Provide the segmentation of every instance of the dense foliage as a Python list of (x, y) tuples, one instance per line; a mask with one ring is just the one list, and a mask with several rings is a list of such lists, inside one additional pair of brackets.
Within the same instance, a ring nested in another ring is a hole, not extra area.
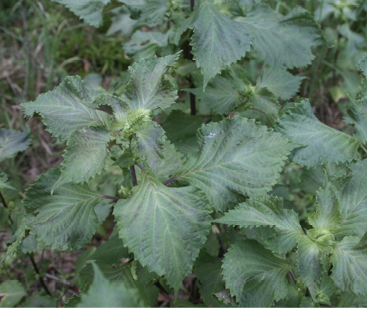
[[(26, 190), (15, 222), (9, 208), (1, 211), (2, 217), (12, 225), (13, 234), (3, 261), (39, 252), (46, 248), (59, 251), (77, 251), (85, 248), (111, 212), (116, 223), (108, 241), (94, 250), (83, 252), (76, 268), (76, 275), (81, 293), (69, 299), (66, 307), (155, 307), (159, 292), (173, 292), (172, 306), (196, 306), (191, 302), (177, 298), (184, 279), (194, 273), (198, 280), (202, 305), (212, 307), (316, 307), (320, 306), (345, 307), (367, 304), (367, 173), (367, 56), (355, 51), (359, 58), (358, 69), (363, 76), (358, 95), (352, 99), (344, 119), (355, 131), (339, 130), (324, 124), (315, 116), (311, 98), (295, 97), (306, 76), (296, 70), (312, 65), (315, 49), (322, 52), (329, 40), (319, 25), (329, 14), (357, 21), (365, 9), (363, 1), (359, 9), (341, 1), (337, 6), (334, 0), (308, 10), (296, 6), (285, 13), (269, 4), (255, 1), (195, 0), (190, 2), (183, 0), (85, 0), (81, 3), (71, 0), (57, 0), (89, 24), (96, 27), (103, 25), (103, 14), (112, 10), (116, 18), (109, 31), (127, 31), (132, 39), (122, 45), (127, 57), (132, 61), (120, 87), (108, 91), (96, 80), (72, 76), (67, 77), (55, 88), (38, 96), (34, 101), (21, 104), (26, 118), (41, 116), (48, 132), (66, 146), (60, 166), (44, 173)], [(12, 157), (28, 147), (32, 140), (27, 127), (23, 132), (0, 128), (0, 162)], [(0, 285), (1, 306), (17, 306), (27, 294), (20, 282), (9, 279)], [(12, 198), (5, 194), (14, 190), (4, 172), (0, 170), (0, 192), (4, 208)], [(353, 87), (342, 86), (335, 90), (339, 97), (358, 94)], [(344, 22), (338, 29), (342, 35), (351, 30)], [(41, 301), (50, 306), (51, 296)], [(351, 53), (348, 46), (339, 53)], [(51, 295), (43, 281), (44, 290)]]

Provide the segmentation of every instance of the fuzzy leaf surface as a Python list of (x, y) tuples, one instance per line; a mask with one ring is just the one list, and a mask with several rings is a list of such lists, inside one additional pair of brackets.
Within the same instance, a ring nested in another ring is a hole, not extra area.
[(18, 152), (23, 151), (28, 148), (31, 141), (30, 136), (30, 131), (28, 127), (26, 127), (23, 132), (21, 132), (14, 130), (8, 130), (0, 127), (0, 162), (8, 158), (15, 156)]
[(358, 246), (360, 238), (347, 236), (336, 246), (334, 248), (333, 254), (331, 257), (331, 261), (333, 265), (331, 278), (334, 280), (335, 285), (344, 291), (350, 291), (356, 294), (367, 295), (367, 245), (362, 246)]
[(94, 276), (94, 280), (87, 293), (81, 295), (81, 301), (77, 305), (77, 307), (85, 308), (96, 307), (110, 307), (114, 308), (129, 307), (142, 307), (143, 305), (139, 298), (137, 291), (133, 289), (126, 287), (124, 283), (110, 283), (103, 275), (96, 264), (93, 263)]
[(133, 111), (142, 108), (150, 110), (158, 108), (165, 108), (171, 105), (177, 99), (177, 92), (175, 84), (169, 76), (165, 75), (165, 73), (168, 67), (173, 65), (178, 58), (178, 54), (177, 54), (159, 58), (155, 57), (142, 60), (133, 64), (129, 69), (131, 76), (130, 80), (126, 87), (126, 92), (122, 95), (122, 99), (130, 106)]
[(290, 99), (298, 90), (302, 81), (305, 77), (294, 76), (287, 71), (277, 68), (266, 67), (262, 72), (261, 76), (257, 82), (257, 87), (262, 88), (266, 88), (277, 97), (286, 100)]
[(354, 136), (360, 139), (364, 142), (362, 143), (367, 143), (367, 101), (366, 94), (363, 94), (363, 98), (362, 98), (358, 100), (351, 100), (351, 107), (352, 108), (348, 109), (347, 114), (344, 120), (347, 124), (354, 125)]
[(81, 78), (77, 76), (75, 77), (66, 77), (62, 83), (52, 91), (39, 95), (35, 101), (21, 104), (25, 109), (24, 113), (28, 117), (32, 117), (37, 113), (41, 114), (44, 118), (44, 123), (48, 128), (47, 130), (54, 136), (66, 141), (74, 131), (92, 127), (103, 127), (107, 120), (108, 116), (105, 112), (99, 111), (92, 108), (95, 99), (101, 95), (101, 91), (92, 90), (87, 88)]
[(236, 297), (239, 302), (241, 307), (269, 307), (273, 304), (274, 300), (278, 301), (286, 296), (288, 291), (288, 283), (286, 277), (287, 273), (293, 266), (291, 262), (274, 256), (271, 252), (255, 241), (249, 240), (244, 240), (236, 243), (230, 247), (223, 261), (223, 273), (226, 287), (230, 289), (231, 295)]
[(367, 182), (367, 159), (359, 162), (349, 165), (353, 173), (351, 177), (345, 179), (344, 184), (342, 185), (339, 209), (341, 216), (341, 224), (335, 233), (340, 236), (347, 235), (351, 235), (361, 237), (365, 234), (366, 230), (367, 212), (367, 192), (366, 188)]
[(125, 244), (143, 266), (148, 266), (150, 271), (155, 271), (159, 276), (164, 274), (168, 283), (177, 292), (185, 275), (190, 274), (195, 259), (199, 253), (200, 248), (204, 245), (206, 237), (209, 231), (211, 218), (207, 209), (206, 199), (194, 187), (168, 188), (158, 181), (148, 169), (142, 172), (140, 183), (134, 190), (132, 196), (126, 200), (121, 200), (115, 205), (114, 212), (120, 237), (124, 240)]
[(321, 255), (327, 256), (322, 251), (322, 245), (319, 244), (312, 240), (307, 236), (303, 236), (299, 240), (297, 256), (298, 260), (298, 266), (301, 278), (304, 282), (308, 288), (313, 299), (314, 299), (315, 301), (319, 282), (323, 273), (323, 267), (321, 263)]
[(8, 178), (6, 174), (1, 170), (0, 171), (0, 189), (10, 189), (15, 190), (14, 188), (7, 183)]
[(89, 128), (87, 129), (83, 129), (78, 131), (73, 134), (68, 142), (68, 147), (63, 155), (64, 159), (61, 165), (61, 175), (59, 180), (55, 184), (53, 188), (54, 189), (66, 183), (83, 183), (88, 181), (92, 177), (101, 172), (105, 165), (108, 153), (107, 150), (107, 144), (109, 141), (109, 133), (103, 129), (95, 128)]
[(250, 227), (265, 226), (274, 227), (278, 233), (272, 243), (282, 244), (281, 248), (274, 249), (279, 252), (286, 252), (291, 250), (296, 245), (299, 238), (304, 235), (297, 216), (295, 212), (284, 208), (282, 198), (271, 196), (250, 199), (243, 203), (239, 204), (237, 208), (226, 213), (225, 216), (215, 222), (231, 225), (238, 225), (241, 227)]
[(194, 34), (191, 39), (191, 44), (193, 47), (193, 52), (194, 58), (204, 77), (204, 91), (209, 80), (218, 74), (223, 69), (245, 56), (246, 51), (249, 51), (251, 40), (249, 33), (244, 26), (219, 12), (211, 0), (200, 0), (195, 6), (195, 10), (188, 20), (185, 21), (183, 29), (190, 28), (194, 28)]
[(293, 10), (285, 16), (283, 16), (273, 10), (266, 4), (259, 4), (245, 17), (239, 17), (234, 19), (244, 27), (244, 33), (250, 33), (253, 37), (252, 47), (258, 57), (272, 67), (285, 68), (301, 67), (310, 64), (314, 57), (311, 50), (312, 46), (323, 44), (324, 40), (322, 32), (310, 13), (303, 9), (299, 8)]
[(125, 4), (126, 4), (130, 11), (134, 19), (138, 18), (138, 21), (143, 22), (150, 24), (158, 24), (162, 23), (169, 5), (169, 1), (165, 0), (117, 0)]
[(347, 134), (332, 128), (320, 122), (314, 115), (310, 103), (304, 99), (301, 103), (297, 103), (294, 108), (289, 110), (283, 115), (275, 126), (276, 131), (281, 133), (292, 141), (303, 146), (296, 149), (292, 154), (292, 160), (296, 163), (308, 167), (314, 167), (326, 163), (334, 163), (349, 162), (355, 159), (359, 159), (360, 155), (357, 150), (361, 145), (360, 141)]
[(187, 162), (178, 176), (174, 178), (185, 181), (201, 189), (208, 194), (211, 205), (215, 210), (226, 210), (228, 204), (236, 202), (236, 195), (256, 196), (266, 194), (276, 182), (285, 160), (293, 147), (289, 144), (289, 140), (277, 133), (267, 130), (267, 128), (249, 120), (235, 116), (232, 120), (228, 118), (220, 122), (208, 124), (199, 129), (197, 137), (200, 147), (200, 153), (198, 158)]
[(110, 0), (80, 0), (76, 1), (72, 0), (51, 0), (65, 5), (71, 11), (90, 25), (95, 27), (99, 27), (102, 23), (102, 15), (104, 6), (110, 2)]
[(341, 216), (339, 210), (339, 199), (337, 190), (331, 183), (327, 183), (325, 187), (319, 190), (318, 195), (318, 204), (317, 211), (309, 217), (309, 223), (317, 230), (325, 230), (329, 231), (333, 233), (339, 227), (341, 220)]
[(53, 195), (50, 194), (54, 183), (60, 178), (60, 171), (53, 169), (48, 172), (37, 179), (36, 183), (31, 186), (26, 192), (24, 203), (27, 212), (36, 215), (30, 224), (32, 233), (36, 235), (36, 239), (50, 245), (53, 249), (68, 250), (77, 250), (89, 243), (98, 226), (98, 218), (93, 208), (104, 198), (101, 195), (90, 190), (87, 185), (65, 184), (55, 189)]

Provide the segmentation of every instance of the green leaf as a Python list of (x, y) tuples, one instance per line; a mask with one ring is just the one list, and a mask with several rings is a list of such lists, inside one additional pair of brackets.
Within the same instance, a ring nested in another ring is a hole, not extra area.
[(309, 223), (313, 226), (315, 230), (321, 231), (334, 233), (339, 227), (341, 220), (341, 216), (339, 210), (339, 203), (338, 190), (331, 183), (327, 183), (318, 193), (318, 197), (317, 205), (318, 203), (317, 211), (309, 217)]
[(22, 308), (56, 308), (57, 306), (57, 302), (51, 296), (47, 295), (43, 296), (36, 292), (31, 296), (29, 297), (17, 307)]
[(166, 140), (163, 146), (162, 154), (163, 158), (159, 163), (157, 170), (159, 181), (163, 182), (177, 173), (182, 167), (185, 160), (183, 154), (181, 154), (169, 140)]
[(342, 292), (340, 295), (340, 299), (338, 305), (337, 303), (337, 307), (341, 308), (354, 307), (365, 307), (367, 303), (367, 296), (365, 296), (357, 295), (351, 292)]
[(361, 145), (360, 141), (352, 137), (347, 134), (332, 128), (320, 122), (314, 115), (312, 109), (308, 100), (304, 100), (296, 104), (294, 108), (289, 110), (283, 115), (275, 126), (276, 131), (280, 132), (292, 141), (303, 146), (295, 150), (292, 155), (292, 160), (296, 163), (308, 167), (314, 167), (326, 163), (336, 163), (349, 162), (360, 157), (358, 149)]
[(190, 115), (183, 112), (179, 110), (174, 110), (170, 114), (165, 121), (162, 126), (165, 131), (168, 138), (173, 142), (177, 141), (184, 140), (191, 137), (196, 135), (198, 128), (200, 128), (203, 123), (204, 119), (201, 115)]
[(75, 308), (80, 301), (81, 300), (79, 295), (74, 294), (71, 298), (68, 299), (67, 303), (64, 304), (63, 308)]
[(241, 227), (252, 227), (263, 226), (274, 227), (279, 234), (270, 242), (273, 243), (282, 244), (281, 248), (275, 247), (274, 250), (280, 253), (288, 252), (295, 247), (299, 238), (304, 234), (298, 220), (296, 213), (292, 210), (285, 209), (283, 206), (283, 199), (281, 198), (270, 196), (266, 196), (247, 200), (246, 202), (239, 204), (237, 208), (226, 213), (225, 216), (215, 221), (219, 223), (230, 225), (238, 225)]
[(104, 6), (110, 2), (110, 0), (78, 0), (77, 2), (73, 0), (51, 0), (57, 2), (63, 4), (68, 8), (75, 14), (82, 19), (91, 26), (98, 27), (102, 24), (102, 14)]
[(64, 159), (61, 165), (61, 174), (59, 180), (54, 185), (53, 190), (67, 183), (82, 183), (86, 182), (102, 171), (106, 163), (107, 155), (107, 144), (110, 140), (108, 132), (102, 129), (96, 128), (90, 128), (86, 129), (83, 129), (76, 132), (71, 136), (68, 142), (68, 147), (63, 155)]
[(79, 77), (75, 77), (66, 77), (62, 83), (52, 91), (39, 95), (35, 101), (21, 104), (25, 109), (24, 114), (29, 117), (33, 117), (37, 113), (41, 114), (44, 118), (44, 122), (47, 127), (49, 132), (54, 136), (66, 141), (72, 133), (77, 130), (82, 130), (91, 127), (103, 127), (109, 116), (107, 113), (93, 109), (99, 105), (94, 102), (101, 94), (103, 98), (104, 91), (98, 91), (89, 89), (85, 86), (85, 82)]
[(211, 206), (216, 210), (226, 210), (231, 203), (236, 203), (239, 199), (238, 195), (254, 196), (266, 194), (276, 182), (285, 160), (293, 147), (287, 142), (290, 142), (279, 134), (268, 130), (253, 121), (235, 116), (232, 120), (227, 118), (220, 122), (207, 124), (198, 131), (198, 140), (200, 147), (200, 153), (197, 159), (190, 160), (185, 165), (178, 176), (172, 178), (184, 181), (201, 189), (208, 194)]
[(223, 303), (219, 302), (217, 298), (212, 295), (225, 290), (225, 287), (222, 275), (222, 270), (221, 266), (222, 262), (222, 259), (217, 257), (213, 257), (208, 254), (204, 252), (205, 253), (201, 253), (195, 264), (194, 271), (200, 282), (200, 295), (203, 299), (206, 306), (211, 307), (223, 307)]
[(193, 263), (205, 241), (207, 235), (209, 231), (211, 218), (208, 216), (209, 212), (206, 208), (207, 204), (204, 196), (192, 187), (174, 188), (169, 188), (163, 185), (148, 170), (142, 172), (141, 179), (139, 185), (133, 189), (133, 194), (128, 200), (121, 200), (115, 205), (114, 212), (120, 236), (124, 241), (126, 246), (134, 253), (134, 257), (140, 261), (143, 266), (148, 266), (150, 271), (154, 271), (159, 275), (165, 275), (168, 284), (172, 286), (177, 294), (182, 281), (186, 275), (191, 273)]
[(168, 45), (168, 39), (171, 33), (170, 30), (164, 34), (160, 32), (156, 31), (141, 31), (137, 30), (131, 37), (131, 40), (128, 42), (123, 44), (124, 51), (136, 61), (153, 56), (160, 48)]
[(13, 187), (8, 184), (7, 183), (8, 178), (6, 174), (1, 170), (0, 171), (0, 189), (7, 189), (16, 190)]
[(177, 97), (177, 93), (175, 83), (170, 77), (165, 74), (167, 67), (172, 66), (178, 58), (178, 54), (177, 54), (159, 58), (155, 57), (142, 60), (133, 64), (129, 69), (131, 76), (130, 80), (126, 87), (126, 92), (122, 95), (122, 99), (130, 106), (132, 110), (143, 109), (153, 110), (159, 107), (163, 109), (174, 103)]
[(362, 99), (356, 100), (351, 100), (351, 108), (347, 110), (347, 114), (344, 119), (346, 123), (354, 126), (354, 132), (353, 136), (357, 137), (359, 139), (364, 143), (367, 143), (367, 124), (366, 126), (367, 120), (367, 99), (364, 91)]
[(239, 23), (220, 13), (214, 5), (212, 0), (199, 0), (192, 15), (183, 23), (180, 32), (181, 33), (187, 28), (194, 28), (194, 34), (191, 38), (191, 44), (193, 48), (192, 52), (199, 68), (204, 76), (204, 91), (210, 79), (215, 76), (228, 66), (245, 56), (246, 51), (249, 51), (251, 41), (249, 33), (244, 26)]
[[(315, 302), (318, 292), (318, 285), (320, 282), (322, 275), (326, 273), (327, 271), (323, 265), (322, 267), (322, 260), (325, 261), (326, 257), (326, 252), (327, 251), (323, 252), (325, 247), (318, 243), (312, 240), (307, 236), (302, 236), (299, 240), (298, 249), (297, 253), (298, 261), (299, 272), (301, 277), (305, 284), (308, 288), (313, 299)], [(323, 255), (325, 257), (320, 257)]]
[(125, 284), (121, 283), (116, 283), (112, 284), (105, 278), (100, 270), (97, 265), (93, 263), (94, 276), (94, 280), (87, 293), (81, 295), (81, 302), (76, 305), (80, 308), (101, 307), (110, 307), (114, 308), (127, 307), (142, 307), (143, 305), (135, 289), (127, 288)]
[(129, 253), (122, 240), (119, 238), (117, 229), (116, 231), (115, 229), (107, 242), (99, 246), (96, 250), (87, 260), (95, 260), (104, 262), (104, 263), (112, 265), (113, 264), (119, 265), (122, 258), (129, 258)]
[(162, 128), (159, 124), (153, 121), (149, 121), (139, 128), (136, 133), (137, 140), (136, 145), (140, 156), (151, 169), (157, 174), (158, 165), (162, 159), (162, 151), (164, 143), (166, 137)]
[(15, 156), (18, 152), (23, 151), (28, 148), (31, 141), (30, 136), (30, 131), (28, 126), (21, 132), (14, 130), (8, 130), (0, 127), (0, 163), (5, 159)]
[(272, 67), (285, 68), (301, 67), (310, 64), (314, 57), (310, 47), (326, 43), (322, 32), (310, 13), (303, 9), (299, 8), (293, 10), (285, 16), (283, 16), (273, 10), (266, 4), (260, 4), (255, 6), (251, 12), (245, 17), (239, 17), (234, 20), (241, 24), (245, 33), (251, 33), (253, 38), (252, 47), (258, 57)]
[[(152, 284), (152, 281), (158, 277), (155, 273), (149, 273), (146, 267), (142, 267), (137, 261), (130, 261), (117, 268), (105, 263), (101, 260), (97, 260), (96, 263), (105, 278), (112, 284), (123, 283), (127, 288), (136, 290), (140, 299), (143, 303), (145, 307), (154, 307), (159, 293), (158, 288)], [(82, 270), (81, 275), (80, 288), (84, 291), (89, 288), (93, 281), (94, 272), (91, 264), (89, 264)]]
[(367, 211), (367, 198), (366, 194), (367, 176), (367, 160), (363, 160), (349, 165), (349, 166), (353, 173), (350, 177), (346, 178), (342, 186), (340, 197), (341, 195), (339, 209), (341, 216), (341, 224), (336, 231), (336, 235), (340, 236), (347, 235), (352, 235), (362, 237), (366, 231)]
[(230, 247), (223, 261), (223, 273), (226, 287), (230, 289), (231, 295), (236, 297), (239, 302), (241, 307), (270, 307), (274, 301), (278, 301), (286, 296), (288, 291), (288, 284), (286, 276), (293, 266), (291, 262), (286, 260), (281, 259), (275, 256), (268, 250), (255, 241), (249, 240), (242, 240)]
[(93, 208), (104, 198), (97, 193), (90, 190), (87, 185), (65, 184), (57, 188), (52, 195), (49, 195), (54, 184), (60, 178), (60, 171), (53, 169), (48, 172), (37, 179), (36, 183), (31, 186), (26, 192), (24, 202), (25, 207), (27, 212), (36, 215), (30, 224), (32, 233), (36, 235), (37, 240), (51, 245), (52, 249), (69, 250), (77, 250), (89, 243), (98, 226), (98, 218)]
[(231, 66), (229, 70), (224, 71), (213, 79), (209, 83), (204, 92), (201, 88), (191, 89), (184, 89), (187, 91), (191, 92), (200, 99), (202, 104), (208, 105), (215, 112), (219, 114), (226, 114), (231, 112), (238, 106), (244, 105), (248, 99), (247, 95), (252, 85), (248, 80), (248, 75), (244, 66), (235, 64)]
[(133, 19), (138, 19), (139, 22), (145, 22), (149, 24), (158, 24), (162, 23), (169, 5), (169, 1), (165, 0), (117, 0), (125, 4), (126, 4), (130, 11)]
[(0, 307), (9, 308), (16, 306), (24, 296), (28, 295), (27, 294), (21, 283), (17, 280), (8, 280), (3, 282), (0, 286), (0, 295), (1, 299), (0, 303)]
[(287, 71), (277, 68), (266, 67), (263, 71), (257, 83), (257, 87), (262, 88), (266, 88), (277, 97), (286, 100), (290, 99), (298, 90), (302, 81), (305, 77), (294, 76)]
[(334, 280), (336, 286), (345, 291), (350, 291), (358, 295), (358, 294), (367, 295), (367, 246), (358, 246), (360, 238), (347, 236), (336, 246), (334, 248), (333, 254), (331, 257), (331, 261), (333, 265), (331, 278)]

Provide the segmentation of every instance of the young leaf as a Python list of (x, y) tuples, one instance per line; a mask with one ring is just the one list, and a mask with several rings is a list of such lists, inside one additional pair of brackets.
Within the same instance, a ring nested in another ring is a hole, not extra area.
[(238, 225), (241, 227), (250, 227), (265, 226), (274, 227), (278, 233), (276, 237), (272, 239), (271, 243), (281, 244), (281, 247), (275, 247), (275, 251), (282, 253), (290, 251), (297, 243), (299, 238), (304, 234), (298, 220), (296, 213), (292, 210), (285, 209), (283, 206), (283, 199), (281, 198), (271, 196), (267, 197), (266, 196), (247, 200), (246, 202), (239, 204), (237, 208), (226, 213), (225, 216), (215, 221), (219, 223), (230, 225)]
[(109, 133), (103, 129), (95, 128), (89, 128), (80, 130), (71, 135), (70, 139), (68, 142), (68, 147), (63, 155), (64, 159), (61, 165), (61, 174), (59, 180), (54, 185), (53, 190), (67, 183), (83, 183), (88, 181), (92, 177), (101, 172), (106, 163), (107, 155), (107, 144), (110, 140)]
[(62, 83), (52, 91), (39, 95), (35, 101), (21, 104), (25, 109), (24, 114), (29, 117), (33, 117), (35, 113), (40, 113), (44, 118), (44, 122), (47, 127), (49, 132), (54, 136), (66, 141), (74, 131), (85, 129), (91, 127), (103, 127), (106, 122), (109, 115), (104, 112), (91, 108), (92, 104), (96, 98), (105, 92), (88, 89), (80, 77), (75, 77), (66, 77)]
[(193, 54), (197, 64), (204, 76), (204, 91), (210, 79), (215, 76), (228, 66), (245, 56), (246, 51), (249, 51), (251, 41), (249, 33), (246, 28), (239, 23), (220, 13), (213, 3), (213, 0), (199, 0), (195, 6), (195, 10), (192, 14), (183, 24), (181, 28), (180, 33), (186, 30), (186, 28), (195, 28), (194, 34), (191, 39), (191, 44), (193, 47)]
[(301, 67), (310, 64), (314, 57), (310, 47), (326, 43), (322, 32), (310, 13), (303, 9), (299, 8), (293, 10), (285, 16), (283, 16), (273, 10), (266, 4), (258, 4), (253, 9), (246, 17), (239, 17), (235, 19), (237, 23), (241, 24), (244, 28), (244, 33), (250, 33), (253, 37), (252, 46), (258, 57), (272, 67), (285, 68)]
[(133, 19), (138, 19), (139, 22), (145, 22), (149, 24), (158, 24), (162, 23), (163, 19), (164, 18), (170, 2), (166, 0), (117, 0), (125, 4), (126, 4), (130, 11)]
[(230, 247), (223, 261), (223, 273), (226, 287), (230, 289), (231, 295), (236, 297), (239, 302), (241, 307), (270, 307), (274, 301), (278, 301), (286, 296), (288, 291), (288, 284), (286, 276), (293, 266), (291, 262), (286, 260), (281, 259), (275, 256), (268, 250), (255, 241), (249, 240), (243, 240)]
[(341, 216), (339, 210), (339, 199), (337, 190), (331, 183), (327, 183), (324, 188), (321, 188), (318, 194), (318, 207), (316, 212), (309, 217), (309, 223), (313, 226), (315, 230), (321, 231), (334, 233), (339, 227), (341, 220)]
[(358, 246), (360, 238), (347, 236), (336, 246), (334, 248), (333, 254), (331, 257), (331, 261), (333, 265), (331, 278), (334, 280), (336, 286), (345, 291), (350, 291), (358, 295), (358, 294), (367, 295), (367, 246)]
[(93, 208), (105, 197), (90, 190), (87, 185), (64, 184), (56, 189), (52, 196), (50, 193), (53, 186), (60, 177), (60, 171), (53, 169), (40, 177), (26, 192), (24, 203), (27, 212), (36, 215), (30, 224), (32, 233), (36, 235), (36, 239), (47, 244), (50, 244), (53, 249), (70, 250), (77, 250), (89, 243), (98, 226), (98, 218)]
[(361, 146), (361, 142), (357, 139), (352, 137), (347, 134), (332, 128), (320, 122), (313, 114), (309, 101), (304, 99), (301, 103), (297, 103), (294, 108), (289, 110), (283, 115), (275, 126), (276, 131), (280, 132), (292, 141), (304, 146), (293, 151), (292, 160), (296, 163), (308, 167), (314, 167), (326, 163), (334, 163), (349, 162), (355, 159), (359, 159), (360, 155), (357, 150)]
[(322, 265), (322, 260), (326, 261), (327, 247), (324, 246), (312, 240), (307, 236), (302, 236), (299, 240), (297, 255), (298, 260), (298, 264), (300, 275), (306, 286), (307, 286), (314, 301), (316, 301), (316, 297), (318, 292), (318, 285), (320, 281), (322, 276), (328, 270), (325, 270), (325, 266)]
[(21, 283), (17, 280), (8, 280), (3, 282), (0, 286), (0, 295), (1, 299), (0, 303), (0, 307), (7, 308), (15, 307), (21, 300), (24, 296), (27, 296), (27, 294)]
[(76, 1), (72, 0), (51, 0), (57, 2), (63, 4), (68, 8), (75, 14), (82, 19), (91, 26), (98, 27), (102, 24), (102, 14), (104, 6), (112, 0), (80, 0)]
[(13, 187), (8, 184), (7, 183), (8, 178), (6, 174), (1, 170), (0, 171), (0, 189), (7, 189), (16, 190)]
[(0, 162), (8, 158), (15, 156), (18, 152), (23, 151), (28, 148), (31, 140), (30, 137), (30, 132), (29, 127), (26, 127), (23, 132), (12, 130), (8, 130), (0, 127)]
[(337, 227), (336, 235), (340, 236), (347, 235), (362, 237), (366, 231), (367, 211), (367, 198), (366, 194), (367, 176), (367, 159), (359, 162), (349, 165), (353, 173), (351, 177), (345, 179), (344, 184), (342, 185), (339, 209), (341, 216), (341, 225)]
[(159, 48), (164, 47), (168, 45), (168, 39), (171, 33), (170, 30), (164, 34), (160, 32), (156, 31), (148, 31), (150, 32), (142, 31), (136, 31), (132, 36), (129, 42), (123, 44), (124, 51), (136, 61), (142, 60), (142, 59), (150, 57), (156, 54), (156, 52)]
[(137, 141), (136, 144), (138, 151), (142, 158), (156, 174), (159, 171), (157, 171), (159, 163), (162, 159), (162, 151), (165, 139), (165, 135), (164, 131), (161, 126), (157, 123), (153, 121), (149, 121), (140, 127), (136, 132)]
[(277, 97), (286, 100), (290, 99), (298, 90), (301, 83), (304, 77), (294, 76), (287, 71), (277, 68), (266, 67), (263, 71), (257, 83), (257, 88), (266, 88)]
[(248, 75), (244, 66), (235, 64), (230, 67), (230, 68), (214, 78), (208, 85), (204, 92), (201, 88), (189, 89), (184, 90), (191, 92), (200, 99), (202, 104), (208, 105), (215, 112), (219, 114), (226, 114), (231, 112), (238, 106), (245, 105), (247, 100), (249, 99), (247, 95), (251, 87), (251, 84), (248, 80)]
[(185, 276), (190, 273), (195, 259), (204, 243), (210, 227), (209, 211), (205, 209), (207, 205), (205, 196), (192, 187), (174, 188), (168, 188), (160, 183), (149, 170), (142, 172), (140, 183), (134, 190), (133, 195), (127, 200), (120, 200), (115, 206), (114, 211), (120, 235), (129, 249), (142, 264), (159, 275), (165, 275), (168, 283), (177, 292)]
[(97, 265), (93, 263), (94, 276), (94, 280), (87, 293), (81, 295), (81, 302), (77, 304), (77, 307), (83, 308), (98, 307), (110, 307), (114, 308), (129, 307), (142, 307), (143, 305), (140, 299), (139, 299), (137, 291), (134, 289), (128, 288), (122, 283), (117, 283), (113, 284), (108, 281), (103, 275)]
[(177, 93), (175, 84), (165, 73), (168, 67), (173, 65), (178, 58), (178, 54), (177, 54), (159, 58), (156, 57), (145, 59), (135, 63), (129, 67), (129, 71), (131, 74), (131, 78), (126, 87), (126, 92), (122, 95), (122, 99), (131, 107), (132, 111), (139, 109), (143, 109), (152, 110), (158, 108), (165, 108), (171, 105), (177, 99)]
[(218, 123), (210, 123), (202, 127), (198, 132), (198, 140), (200, 147), (200, 153), (197, 159), (188, 161), (179, 174), (167, 182), (177, 179), (185, 181), (201, 189), (208, 194), (211, 206), (216, 210), (226, 211), (230, 203), (238, 202), (238, 195), (255, 196), (265, 194), (275, 184), (287, 156), (293, 147), (288, 140), (279, 134), (268, 130), (253, 121), (235, 116), (232, 120), (228, 118)]

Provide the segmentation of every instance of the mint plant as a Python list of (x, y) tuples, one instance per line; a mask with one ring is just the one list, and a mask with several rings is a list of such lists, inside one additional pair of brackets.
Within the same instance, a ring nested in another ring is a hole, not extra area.
[[(186, 1), (85, 1), (81, 4), (66, 0), (57, 0), (93, 26), (101, 25), (103, 12), (121, 7), (127, 8), (136, 24), (148, 24), (153, 31), (136, 30), (128, 47), (135, 61), (129, 68), (130, 78), (121, 94), (111, 93), (101, 88), (89, 88), (80, 77), (68, 77), (55, 89), (22, 106), (27, 117), (42, 116), (46, 128), (54, 137), (67, 144), (62, 164), (40, 176), (25, 193), (24, 204), (25, 214), (8, 250), (8, 255), (37, 252), (47, 247), (63, 251), (83, 250), (106, 217), (98, 210), (111, 210), (116, 224), (110, 239), (85, 258), (84, 267), (79, 273), (81, 295), (72, 297), (66, 306), (154, 306), (160, 289), (172, 290), (176, 299), (184, 278), (193, 273), (197, 276), (204, 305), (214, 307), (228, 306), (253, 307), (360, 306), (367, 302), (366, 198), (365, 178), (367, 167), (363, 157), (366, 151), (366, 79), (362, 83), (362, 90), (344, 120), (355, 127), (355, 132), (350, 134), (329, 127), (316, 119), (308, 99), (294, 98), (304, 77), (294, 75), (286, 70), (307, 66), (313, 60), (312, 47), (326, 43), (318, 25), (307, 11), (297, 8), (284, 15), (274, 11), (268, 4), (243, 1), (196, 1), (192, 7)], [(314, 212), (301, 220), (295, 210), (285, 203), (285, 195), (276, 191), (284, 169), (289, 161), (303, 168), (303, 188), (315, 197)], [(114, 195), (102, 191), (101, 182), (113, 183)], [(360, 69), (367, 77), (367, 55), (360, 63)], [(189, 302), (175, 299), (173, 305), (194, 306)], [(166, 37), (161, 41), (146, 48), (158, 35)], [(185, 91), (190, 99), (184, 100), (177, 89)], [(107, 296), (106, 301), (95, 297), (101, 294)], [(315, 196), (314, 184), (320, 185)]]

